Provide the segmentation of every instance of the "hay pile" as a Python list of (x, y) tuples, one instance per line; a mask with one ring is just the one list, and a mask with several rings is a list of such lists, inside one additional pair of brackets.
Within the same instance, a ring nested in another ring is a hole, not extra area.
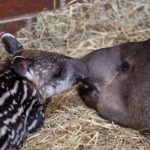
[[(47, 11), (42, 12), (37, 18), (37, 23), (33, 24), (33, 28), (30, 32), (23, 28), (18, 34), (19, 40), (23, 43), (26, 48), (31, 48), (44, 49), (61, 53), (75, 57), (79, 57), (95, 49), (106, 47), (121, 43), (132, 41), (138, 41), (148, 39), (150, 36), (150, 4), (148, 0), (91, 0), (81, 4), (77, 3), (67, 6), (61, 10), (51, 12)], [(123, 150), (127, 149), (128, 150), (133, 149), (146, 150), (150, 149), (150, 140), (149, 136), (145, 137), (141, 135), (136, 131), (129, 129), (122, 128), (116, 125), (108, 123), (108, 122), (97, 116), (96, 112), (86, 107), (82, 102), (78, 96), (75, 88), (54, 97), (47, 109), (46, 115), (47, 117), (43, 128), (38, 132), (29, 136), (22, 150), (89, 150)]]

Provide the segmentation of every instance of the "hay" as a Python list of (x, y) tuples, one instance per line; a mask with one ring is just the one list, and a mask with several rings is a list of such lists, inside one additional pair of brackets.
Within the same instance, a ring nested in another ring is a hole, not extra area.
[[(91, 2), (85, 1), (85, 3), (77, 3), (67, 6), (61, 10), (53, 11), (42, 11), (37, 18), (37, 23), (33, 24), (33, 28), (30, 32), (23, 28), (18, 34), (19, 39), (26, 48), (32, 47), (30, 48), (44, 49), (61, 53), (75, 57), (79, 57), (95, 49), (106, 47), (121, 43), (127, 42), (144, 40), (150, 38), (150, 4), (148, 0), (91, 0)], [(141, 135), (136, 131), (111, 124), (98, 116), (95, 111), (86, 107), (77, 95), (75, 88), (54, 97), (47, 109), (46, 115), (47, 117), (43, 128), (38, 132), (29, 136), (22, 150), (57, 150), (61, 149), (66, 150), (70, 149), (77, 150), (112, 150), (139, 149), (146, 150), (150, 149), (150, 141), (149, 136), (145, 137)]]

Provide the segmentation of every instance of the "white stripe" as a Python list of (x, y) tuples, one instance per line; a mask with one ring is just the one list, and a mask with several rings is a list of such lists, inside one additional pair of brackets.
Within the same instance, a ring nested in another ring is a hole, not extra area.
[(37, 120), (33, 120), (35, 121), (33, 122), (32, 123), (28, 128), (28, 131), (32, 129), (34, 126), (35, 128), (35, 126), (37, 122)]
[(13, 88), (14, 89), (12, 89), (9, 91), (8, 91), (5, 93), (3, 95), (0, 99), (0, 106), (4, 104), (5, 100), (10, 96), (10, 93), (12, 95), (16, 93), (18, 89), (19, 80), (18, 82), (17, 80)]
[[(26, 116), (30, 115), (29, 114), (29, 110), (30, 112), (31, 110), (32, 109), (34, 104), (35, 104), (36, 100), (32, 100), (32, 102), (30, 106), (26, 112)], [(26, 118), (27, 120), (27, 117)]]
[[(27, 117), (25, 118), (24, 123), (23, 125), (25, 128), (23, 128), (23, 130), (21, 130), (21, 137), (20, 140), (18, 140), (18, 137), (15, 139), (15, 142), (17, 142), (17, 145), (19, 145), (21, 141), (22, 141), (23, 139), (26, 136), (27, 133), (26, 133), (26, 130), (25, 129), (27, 124)], [(33, 106), (36, 101), (33, 101), (27, 111), (26, 111), (26, 116), (29, 116), (29, 112), (32, 109)], [(17, 140), (17, 141), (16, 140)], [(18, 142), (17, 142), (18, 141)]]
[[(18, 134), (16, 131), (17, 136), (16, 134), (15, 139), (13, 139), (13, 144), (15, 144), (16, 146), (16, 143), (18, 143), (17, 146), (18, 144), (19, 145), (21, 139), (22, 141), (22, 133), (26, 132), (23, 130), (25, 129), (23, 124), (23, 127), (22, 124), (20, 124), (17, 129), (17, 131), (21, 130), (20, 131)], [(20, 140), (19, 141), (19, 139), (20, 139)]]
[(7, 141), (6, 140), (4, 144), (1, 148), (1, 150), (6, 150), (6, 146), (8, 145), (8, 138)]
[(11, 72), (10, 70), (7, 71), (0, 74), (0, 77), (4, 77), (5, 76)]
[(3, 95), (0, 99), (0, 105), (4, 105), (3, 104), (6, 99), (7, 98), (11, 95), (9, 94), (11, 93), (7, 92), (4, 94)]
[[(1, 138), (2, 137), (6, 134), (8, 128), (6, 128), (8, 127), (4, 125), (1, 129), (0, 127), (0, 140)], [(8, 138), (5, 142), (4, 140), (5, 144), (4, 142), (2, 146), (1, 144), (2, 147), (1, 148), (0, 146), (1, 150), (5, 150), (8, 143), (7, 143), (9, 139)]]
[[(13, 117), (8, 119), (3, 122), (6, 124), (7, 124), (11, 122), (11, 123), (15, 123), (15, 122), (17, 118), (17, 117), (21, 117), (22, 115), (21, 114), (23, 111), (23, 107), (21, 107), (17, 110), (19, 111), (15, 114), (13, 114)], [(27, 126), (26, 125), (27, 118), (28, 116), (29, 114), (30, 109), (31, 110), (33, 106), (36, 101), (33, 101), (28, 109), (27, 108), (26, 115), (27, 116), (25, 119), (24, 121), (26, 123), (23, 125)]]
[(25, 82), (23, 84), (23, 91), (24, 93), (21, 103), (23, 103), (27, 97), (27, 86)]
[(13, 117), (5, 120), (4, 122), (5, 124), (9, 124), (11, 121), (11, 123), (15, 123), (17, 118), (22, 115), (20, 114), (23, 112), (23, 108), (21, 108), (23, 107), (19, 108), (17, 113), (12, 115), (14, 116)]

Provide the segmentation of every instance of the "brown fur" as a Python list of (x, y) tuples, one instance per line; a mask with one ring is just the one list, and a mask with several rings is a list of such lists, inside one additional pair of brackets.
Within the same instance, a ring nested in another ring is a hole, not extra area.
[(88, 78), (84, 79), (79, 87), (79, 94), (82, 98), (85, 103), (90, 107), (96, 109), (101, 116), (106, 119), (113, 122), (123, 126), (128, 127), (142, 131), (146, 132), (150, 132), (150, 40), (145, 41), (141, 42), (128, 43), (108, 48), (97, 50), (88, 54), (81, 59), (88, 68), (89, 72), (88, 74)]

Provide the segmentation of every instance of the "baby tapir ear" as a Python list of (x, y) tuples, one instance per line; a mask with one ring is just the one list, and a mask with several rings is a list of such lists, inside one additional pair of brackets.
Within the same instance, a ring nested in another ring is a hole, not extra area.
[(15, 56), (12, 62), (12, 65), (15, 72), (21, 76), (23, 77), (27, 77), (28, 71), (29, 73), (29, 69), (28, 60), (25, 58), (20, 56), (16, 56), (16, 58)]
[(75, 74), (79, 80), (82, 79), (86, 78), (88, 75), (88, 69), (86, 65), (81, 61), (77, 59), (73, 59), (69, 60), (69, 69), (73, 68), (73, 70)]
[(19, 41), (12, 35), (10, 33), (6, 33), (2, 35), (1, 39), (3, 44), (4, 44), (5, 48), (5, 49), (9, 54), (13, 54), (15, 51), (23, 49), (23, 47)]

